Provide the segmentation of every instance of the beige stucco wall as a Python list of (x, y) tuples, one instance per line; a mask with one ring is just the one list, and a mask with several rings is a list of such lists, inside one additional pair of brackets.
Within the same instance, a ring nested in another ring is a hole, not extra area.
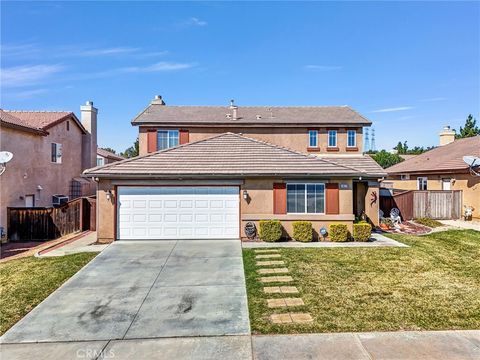
[[(351, 179), (343, 179), (332, 181), (347, 184), (349, 189), (339, 189), (340, 215), (323, 215), (309, 214), (295, 215), (291, 214), (279, 215), (273, 214), (273, 182), (282, 182), (282, 179), (266, 178), (246, 178), (240, 188), (239, 198), (240, 204), (241, 236), (245, 238), (244, 229), (244, 225), (249, 221), (255, 222), (258, 229), (258, 221), (264, 219), (276, 219), (281, 220), (287, 233), (291, 236), (293, 231), (292, 226), (293, 221), (300, 220), (307, 220), (312, 222), (317, 233), (322, 226), (328, 229), (330, 224), (337, 223), (346, 223), (351, 232), (354, 218), (353, 212), (352, 183)], [(115, 200), (109, 201), (107, 199), (106, 193), (109, 189), (115, 197), (115, 186), (110, 180), (100, 180), (97, 192), (97, 234), (99, 242), (112, 242), (115, 238)], [(243, 190), (247, 190), (249, 196), (247, 200), (243, 199)], [(139, 181), (138, 184), (144, 184), (144, 181)], [(135, 182), (128, 182), (130, 186)], [(179, 183), (171, 182), (170, 185)], [(122, 182), (116, 182), (117, 186)]]
[[(227, 132), (240, 133), (247, 136), (281, 146), (286, 147), (299, 152), (308, 153), (308, 130), (313, 128), (282, 128), (272, 127), (268, 128), (228, 127), (223, 128), (219, 127), (215, 128), (209, 127), (192, 127), (190, 128), (181, 128), (189, 131), (189, 141), (192, 142), (208, 138), (215, 135)], [(347, 151), (347, 128), (337, 128), (337, 144), (339, 151), (335, 153), (347, 153), (355, 154), (361, 153), (363, 141), (362, 128), (357, 128), (353, 127), (357, 132), (357, 136), (356, 141), (358, 150), (352, 151)], [(147, 129), (151, 129), (151, 127), (139, 127), (139, 151), (141, 156), (147, 153)], [(327, 128), (317, 128), (319, 131), (319, 145), (320, 149), (319, 153), (327, 153)]]
[[(81, 165), (82, 131), (70, 120), (70, 130), (66, 131), (66, 121), (48, 129), (49, 135), (42, 136), (3, 127), (0, 130), (0, 147), (2, 151), (9, 151), (13, 153), (14, 157), (8, 164), (5, 172), (0, 178), (0, 225), (6, 229), (7, 223), (7, 207), (20, 207), (25, 206), (25, 195), (35, 195), (35, 206), (51, 206), (52, 195), (57, 194), (69, 195), (71, 178), (80, 176), (82, 170)], [(51, 163), (51, 146), (53, 142), (62, 144), (62, 164)], [(40, 185), (44, 189), (40, 191), (36, 188)]]
[(375, 226), (379, 226), (379, 207), (380, 199), (379, 188), (379, 184), (375, 182), (369, 182), (366, 190), (365, 197), (365, 213), (369, 221)]
[(463, 205), (471, 206), (474, 208), (473, 217), (480, 218), (480, 177), (476, 177), (466, 173), (462, 174), (458, 173), (444, 174), (416, 175), (411, 175), (409, 180), (400, 180), (400, 176), (391, 176), (384, 181), (390, 184), (390, 186), (396, 189), (411, 190), (417, 190), (417, 177), (427, 177), (427, 190), (442, 190), (442, 179), (452, 179), (451, 184), (451, 190), (462, 190), (463, 201)]

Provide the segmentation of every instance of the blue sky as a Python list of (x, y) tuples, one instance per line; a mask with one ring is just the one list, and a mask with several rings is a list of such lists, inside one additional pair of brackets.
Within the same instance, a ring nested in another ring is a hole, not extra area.
[(248, 2), (244, 3), (104, 2), (1, 2), (1, 58), (2, 62), (1, 107), (7, 109), (79, 111), (79, 105), (91, 99), (99, 109), (99, 145), (123, 150), (135, 140), (138, 129), (129, 125), (132, 118), (144, 108), (155, 94), (162, 94), (167, 104), (200, 105), (227, 105), (232, 97), (238, 105), (350, 105), (374, 122), (377, 148), (391, 148), (400, 140), (407, 140), (410, 145), (437, 145), (439, 129), (446, 124), (458, 129), (470, 112), (480, 121), (480, 2)]

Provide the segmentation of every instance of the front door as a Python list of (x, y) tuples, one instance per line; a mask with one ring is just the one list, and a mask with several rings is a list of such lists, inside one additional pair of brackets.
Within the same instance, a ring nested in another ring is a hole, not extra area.
[(26, 195), (25, 198), (25, 207), (35, 207), (35, 195), (31, 194), (33, 195)]

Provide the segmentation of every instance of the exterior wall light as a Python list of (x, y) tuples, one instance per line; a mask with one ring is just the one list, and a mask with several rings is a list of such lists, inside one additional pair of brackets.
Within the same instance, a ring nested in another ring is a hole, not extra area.
[(247, 191), (248, 190), (243, 190), (243, 199), (246, 200), (248, 199), (249, 195)]
[(110, 190), (109, 189), (106, 193), (106, 197), (107, 201), (111, 201), (113, 197), (112, 191)]

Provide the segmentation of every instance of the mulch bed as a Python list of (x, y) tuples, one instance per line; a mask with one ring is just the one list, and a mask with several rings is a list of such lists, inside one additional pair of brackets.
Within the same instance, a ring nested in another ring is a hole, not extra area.
[(404, 234), (413, 235), (420, 235), (429, 233), (431, 230), (430, 228), (422, 225), (416, 224), (413, 223), (408, 221), (404, 221), (402, 224), (398, 225), (398, 228), (389, 229), (384, 231), (388, 233)]

